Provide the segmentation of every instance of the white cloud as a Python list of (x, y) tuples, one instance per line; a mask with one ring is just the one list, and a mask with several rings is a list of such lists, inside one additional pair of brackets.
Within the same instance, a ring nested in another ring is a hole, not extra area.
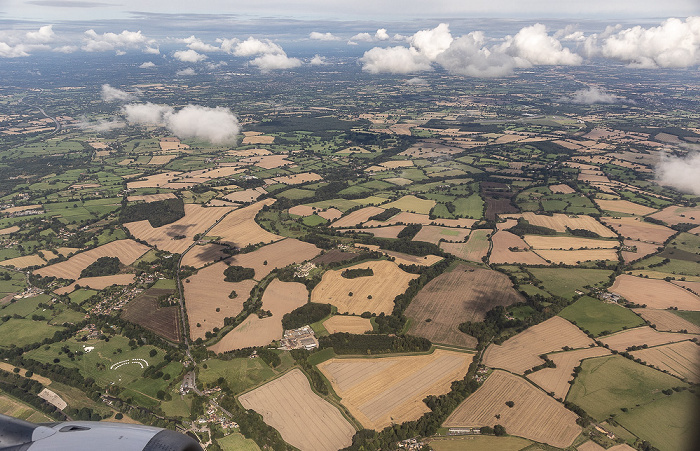
[(375, 35), (375, 39), (382, 41), (391, 39), (387, 32), (386, 28), (381, 28), (376, 31)]
[(209, 62), (205, 63), (207, 69), (211, 70), (228, 65), (228, 63), (224, 61), (220, 61), (216, 63)]
[(0, 42), (0, 57), (8, 58), (23, 57), (29, 56), (29, 53), (25, 49), (23, 45), (12, 46), (4, 42)]
[(386, 28), (380, 28), (373, 34), (365, 32), (359, 33), (351, 37), (348, 42), (349, 45), (357, 45), (358, 42), (368, 42), (385, 41), (391, 39), (387, 32)]
[(146, 68), (152, 68), (157, 66), (152, 62), (150, 61), (146, 62), (145, 62), (140, 65), (139, 64), (139, 68), (145, 69)]
[(116, 119), (108, 120), (104, 119), (96, 121), (89, 121), (84, 118), (77, 123), (78, 128), (85, 130), (96, 132), (104, 132), (119, 128), (126, 127), (126, 122)]
[(448, 49), (437, 57), (437, 62), (451, 73), (475, 77), (502, 77), (510, 74), (516, 66), (516, 62), (514, 58), (500, 51), (487, 49), (484, 45), (485, 39), (483, 32), (472, 32), (453, 41)]
[(302, 65), (301, 60), (289, 57), (285, 54), (265, 54), (254, 59), (249, 64), (256, 66), (263, 72), (268, 72), (272, 70), (280, 70), (296, 68)]
[(183, 62), (194, 63), (202, 61), (208, 58), (207, 56), (199, 53), (194, 50), (191, 49), (187, 50), (174, 51), (173, 57), (178, 60)]
[(148, 54), (152, 54), (156, 55), (160, 54), (160, 51), (158, 47), (145, 47), (143, 50), (144, 53)]
[(599, 88), (595, 87), (590, 87), (587, 89), (583, 89), (576, 91), (569, 97), (560, 99), (561, 102), (569, 102), (577, 104), (606, 104), (627, 103), (631, 103), (625, 99), (613, 94), (607, 93)]
[(421, 86), (426, 85), (428, 84), (427, 80), (424, 79), (419, 77), (415, 77), (410, 79), (405, 82), (408, 85), (412, 85)]
[(63, 45), (65, 46), (56, 47), (52, 49), (52, 51), (60, 53), (64, 53), (66, 54), (73, 53), (79, 50), (80, 49), (76, 46), (70, 45)]
[(315, 66), (328, 64), (326, 61), (325, 57), (316, 54), (309, 62), (310, 65), (314, 65)]
[(36, 31), (22, 32), (11, 30), (0, 32), (0, 57), (8, 58), (25, 57), (30, 55), (32, 51), (43, 50), (51, 50), (47, 44), (55, 40), (55, 33), (53, 32), (52, 25), (46, 25), (41, 27)]
[(205, 140), (215, 144), (233, 143), (240, 130), (240, 126), (237, 118), (229, 109), (220, 107), (212, 108), (189, 104), (178, 111), (168, 105), (158, 105), (151, 103), (144, 104), (131, 104), (123, 107), (123, 112), (129, 123), (146, 125), (163, 126), (167, 128), (174, 134), (182, 139), (193, 138)]
[(590, 46), (600, 45), (591, 49), (592, 53), (599, 53), (606, 57), (626, 62), (635, 67), (653, 68), (658, 67), (688, 67), (700, 64), (700, 16), (689, 17), (684, 21), (674, 18), (667, 19), (658, 27), (644, 28), (640, 26), (620, 30), (613, 34), (608, 32), (609, 36), (592, 36)]
[(261, 40), (251, 37), (244, 41), (239, 41), (238, 39), (222, 40), (222, 49), (228, 53), (243, 57), (263, 54), (283, 54), (285, 53), (281, 46), (267, 39)]
[(52, 25), (41, 26), (38, 31), (32, 32), (27, 32), (26, 37), (29, 42), (38, 43), (47, 43), (53, 41), (55, 38), (55, 33), (53, 32)]
[(376, 47), (367, 51), (359, 61), (363, 64), (362, 70), (375, 74), (380, 73), (404, 74), (422, 71), (427, 71), (432, 69), (430, 62), (426, 57), (422, 55), (413, 47), (409, 48), (397, 46), (385, 48)]
[(663, 185), (674, 187), (680, 191), (700, 196), (700, 177), (697, 176), (700, 174), (700, 153), (695, 152), (684, 157), (664, 156), (656, 168), (656, 177), (658, 182)]
[(221, 50), (221, 48), (204, 42), (200, 39), (193, 35), (189, 37), (181, 40), (183, 43), (187, 44), (188, 48), (195, 51), (203, 53), (210, 52), (216, 52)]
[(118, 34), (107, 32), (99, 35), (93, 28), (84, 32), (84, 44), (81, 49), (90, 52), (112, 51), (127, 48), (137, 48), (146, 45), (152, 44), (154, 41), (147, 38), (142, 34), (140, 30), (136, 32), (125, 30)]
[(522, 28), (515, 36), (506, 38), (506, 42), (501, 47), (504, 52), (509, 54), (514, 57), (519, 58), (518, 64), (525, 67), (529, 64), (534, 65), (579, 65), (582, 61), (582, 57), (572, 52), (567, 48), (563, 47), (560, 41), (554, 37), (547, 34), (546, 27), (542, 24), (537, 24)]
[(108, 102), (113, 102), (115, 101), (124, 102), (132, 100), (136, 97), (136, 94), (118, 89), (113, 87), (108, 84), (103, 84), (101, 90), (101, 96), (103, 101)]
[(181, 70), (178, 70), (176, 73), (177, 76), (192, 76), (196, 74), (195, 70), (193, 68), (189, 67)]
[(342, 39), (338, 37), (329, 32), (323, 33), (314, 31), (309, 34), (309, 38), (313, 40), (328, 41), (334, 41)]
[(422, 54), (432, 61), (441, 53), (448, 49), (453, 40), (453, 38), (449, 30), (449, 24), (441, 23), (436, 28), (419, 31), (413, 35), (410, 42), (411, 46), (417, 49)]

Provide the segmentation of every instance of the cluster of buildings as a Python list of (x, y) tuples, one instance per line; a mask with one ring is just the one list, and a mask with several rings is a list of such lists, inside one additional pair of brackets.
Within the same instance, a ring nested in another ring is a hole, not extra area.
[(306, 278), (312, 270), (316, 268), (315, 264), (311, 262), (308, 262), (298, 266), (295, 271), (294, 276), (298, 278)]
[(284, 331), (283, 337), (280, 342), (280, 349), (288, 350), (295, 349), (302, 349), (311, 350), (319, 347), (318, 341), (312, 328), (308, 325), (297, 329), (287, 330)]
[(397, 443), (397, 447), (400, 449), (414, 451), (418, 451), (422, 449), (426, 444), (418, 438), (411, 438)]

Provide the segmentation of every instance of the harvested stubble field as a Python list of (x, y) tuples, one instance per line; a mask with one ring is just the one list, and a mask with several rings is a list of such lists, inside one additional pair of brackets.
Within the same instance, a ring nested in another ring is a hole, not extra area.
[(332, 223), (332, 227), (355, 227), (359, 224), (366, 222), (371, 217), (385, 211), (383, 208), (373, 206), (369, 206), (358, 210), (356, 210), (341, 218)]
[(653, 279), (649, 279), (627, 275), (620, 275), (616, 279), (609, 291), (618, 294), (633, 303), (646, 306), (653, 309), (665, 309), (673, 307), (683, 310), (700, 311), (700, 298), (682, 288), (663, 280)]
[(157, 155), (153, 156), (149, 162), (146, 164), (151, 165), (162, 165), (166, 164), (176, 157), (176, 155), (172, 154), (168, 154), (170, 155)]
[(568, 250), (589, 249), (613, 249), (619, 247), (619, 241), (615, 240), (602, 240), (587, 238), (559, 236), (549, 236), (525, 235), (524, 240), (534, 249)]
[(422, 241), (435, 244), (439, 244), (441, 240), (457, 242), (462, 242), (470, 235), (470, 229), (449, 228), (445, 227), (427, 225), (429, 226), (423, 226), (413, 239), (413, 241)]
[(386, 209), (393, 208), (397, 208), (403, 211), (427, 215), (435, 205), (437, 201), (418, 198), (412, 195), (407, 195), (397, 200), (384, 205), (382, 206)]
[[(548, 263), (541, 257), (535, 253), (529, 250), (529, 247), (526, 242), (516, 235), (503, 230), (498, 230), (491, 238), (493, 244), (489, 260), (493, 264), (516, 263), (535, 265), (547, 265)], [(511, 251), (510, 248), (518, 248), (518, 251)]]
[(429, 215), (409, 212), (402, 212), (385, 221), (379, 221), (375, 220), (369, 221), (363, 224), (366, 227), (376, 227), (400, 224), (410, 224), (435, 225), (456, 228), (462, 228), (469, 229), (477, 220), (464, 218), (456, 219), (448, 219), (440, 218), (430, 219)]
[(101, 290), (112, 285), (128, 285), (134, 281), (135, 275), (133, 274), (115, 274), (117, 275), (95, 277), (83, 278), (77, 280), (73, 284), (54, 290), (55, 293), (60, 295), (72, 292), (77, 286), (99, 290)]
[(140, 201), (148, 203), (158, 201), (169, 199), (176, 198), (175, 194), (171, 193), (162, 193), (158, 194), (138, 195), (128, 196), (127, 201), (131, 202), (135, 202)]
[(603, 199), (595, 199), (595, 201), (601, 209), (606, 211), (623, 213), (641, 216), (647, 215), (656, 211), (656, 209), (638, 204), (625, 200), (617, 199), (613, 200)]
[(552, 193), (563, 194), (570, 194), (575, 192), (575, 190), (568, 185), (564, 184), (558, 184), (556, 185), (550, 185), (549, 188), (552, 192)]
[(266, 231), (255, 222), (255, 216), (264, 206), (273, 204), (275, 199), (266, 199), (249, 206), (233, 211), (228, 215), (207, 234), (210, 236), (220, 237), (220, 241), (237, 247), (242, 248), (250, 244), (267, 243), (284, 238)]
[(0, 235), (4, 235), (14, 233), (20, 230), (20, 227), (18, 226), (13, 226), (1, 229), (0, 230)]
[(180, 333), (179, 306), (159, 307), (158, 302), (158, 298), (163, 295), (173, 293), (173, 290), (165, 289), (150, 288), (139, 295), (125, 306), (121, 315), (126, 320), (132, 322), (152, 331), (157, 334), (165, 338), (175, 342), (180, 341), (181, 337)]
[(625, 263), (629, 263), (633, 261), (638, 260), (650, 254), (657, 252), (659, 245), (654, 243), (649, 243), (641, 241), (633, 240), (624, 240), (623, 243), (625, 246), (636, 247), (636, 252), (627, 251), (623, 250), (621, 254)]
[(245, 203), (252, 202), (256, 200), (261, 196), (267, 193), (264, 188), (258, 187), (260, 188), (248, 189), (234, 192), (227, 195), (222, 198), (232, 202)]
[(298, 369), (294, 369), (281, 377), (240, 396), (239, 400), (246, 409), (252, 409), (261, 414), (265, 422), (279, 431), (285, 441), (302, 450), (317, 451), (333, 451), (350, 446), (355, 430), (336, 408), (313, 392), (305, 375)]
[(391, 226), (375, 227), (370, 227), (359, 229), (349, 229), (354, 232), (369, 233), (376, 237), (383, 238), (397, 238), (398, 233), (402, 231), (406, 227), (403, 225), (395, 225)]
[(58, 278), (78, 280), (81, 271), (101, 257), (117, 257), (123, 265), (129, 265), (150, 249), (148, 247), (133, 240), (128, 239), (114, 241), (98, 247), (75, 255), (65, 261), (39, 269), (35, 273), (44, 277), (49, 276), (53, 276)]
[(618, 235), (600, 223), (593, 217), (586, 215), (569, 215), (556, 213), (551, 216), (545, 215), (539, 215), (532, 212), (525, 212), (527, 213), (517, 214), (501, 215), (502, 218), (512, 218), (516, 219), (521, 217), (528, 221), (530, 224), (549, 228), (559, 232), (566, 232), (567, 227), (571, 229), (584, 229), (596, 233), (600, 236), (606, 238), (614, 238)]
[(260, 280), (277, 268), (282, 268), (293, 263), (300, 263), (314, 258), (320, 253), (320, 249), (312, 244), (291, 238), (287, 238), (280, 241), (266, 245), (252, 252), (235, 255), (228, 260), (229, 264), (255, 269), (255, 279)]
[(637, 327), (603, 337), (599, 339), (603, 344), (610, 346), (608, 348), (621, 352), (627, 350), (628, 347), (647, 345), (651, 347), (659, 345), (689, 340), (698, 336), (672, 332), (660, 332), (647, 326)]
[(657, 213), (651, 215), (651, 217), (660, 220), (669, 225), (675, 225), (681, 223), (687, 223), (700, 224), (700, 207), (681, 207), (673, 205), (665, 208)]
[[(234, 317), (241, 311), (243, 304), (247, 299), (256, 283), (251, 279), (236, 283), (224, 281), (224, 271), (227, 265), (221, 261), (201, 270), (196, 274), (187, 279), (183, 285), (190, 331), (192, 339), (204, 338), (206, 331), (210, 331), (215, 327), (221, 328), (224, 324), (224, 317)], [(236, 298), (230, 300), (229, 295), (234, 290), (237, 294)]]
[(561, 263), (563, 264), (574, 265), (580, 262), (604, 260), (603, 261), (618, 261), (617, 250), (615, 249), (587, 249), (585, 250), (575, 250), (571, 251), (563, 250), (538, 250), (535, 252), (543, 258), (555, 264)]
[(639, 358), (646, 363), (662, 370), (666, 370), (671, 373), (681, 378), (685, 378), (692, 383), (696, 383), (700, 382), (700, 350), (697, 344), (691, 341), (684, 341), (666, 345), (658, 346), (631, 352), (634, 358)]
[(575, 349), (589, 347), (594, 342), (577, 327), (561, 317), (556, 316), (529, 328), (499, 345), (493, 344), (489, 346), (484, 354), (484, 364), (490, 367), (504, 369), (515, 373), (522, 374), (527, 370), (544, 363), (538, 355), (559, 351), (565, 346)]
[(181, 253), (191, 245), (195, 235), (203, 232), (228, 212), (232, 211), (230, 207), (203, 207), (197, 204), (184, 204), (185, 216), (175, 222), (156, 228), (152, 227), (148, 219), (124, 224), (134, 237), (145, 241), (159, 249), (174, 253)]
[(679, 332), (684, 330), (692, 334), (700, 334), (700, 327), (668, 310), (657, 310), (646, 308), (632, 310), (651, 324), (655, 325), (655, 329), (659, 331), (664, 331)]
[(430, 254), (422, 257), (412, 255), (394, 251), (384, 251), (385, 255), (394, 258), (394, 262), (397, 264), (409, 265), (430, 266), (444, 259), (442, 257)]
[(488, 237), (492, 230), (482, 229), (472, 230), (466, 243), (452, 243), (444, 242), (440, 243), (440, 248), (444, 251), (449, 253), (459, 258), (470, 261), (481, 262), (483, 257), (487, 256), (490, 244)]
[(275, 177), (271, 179), (276, 183), (280, 183), (288, 185), (294, 185), (323, 180), (321, 176), (315, 173), (311, 172), (306, 172), (285, 176)]
[(265, 346), (276, 340), (281, 339), (283, 334), (282, 319), (283, 315), (292, 311), (306, 304), (309, 296), (306, 286), (297, 282), (285, 282), (275, 279), (267, 287), (262, 298), (262, 309), (271, 311), (272, 316), (261, 318), (254, 314), (249, 316), (239, 325), (227, 334), (217, 343), (208, 349), (218, 353), (250, 347)]
[(447, 273), (442, 274), (425, 285), (409, 305), (404, 314), (413, 319), (408, 333), (427, 338), (432, 342), (474, 348), (477, 343), (476, 339), (458, 330), (459, 323), (469, 321), (482, 321), (487, 311), (499, 305), (506, 306), (525, 300), (520, 294), (513, 289), (510, 279), (502, 273), (488, 269), (470, 267), (462, 265)]
[[(443, 424), (444, 427), (493, 426), (498, 423), (504, 426), (509, 434), (519, 436), (561, 448), (569, 447), (581, 431), (581, 427), (576, 423), (577, 415), (522, 378), (504, 371), (495, 370), (480, 388), (459, 405)], [(514, 405), (511, 409), (505, 403), (513, 400)], [(494, 417), (500, 415), (499, 420)]]
[(170, 172), (161, 173), (150, 176), (144, 177), (136, 181), (126, 183), (129, 190), (133, 189), (151, 187), (165, 187), (173, 180), (183, 173), (175, 170)]
[(346, 312), (359, 315), (367, 311), (378, 314), (383, 312), (389, 314), (393, 310), (395, 297), (406, 290), (410, 281), (419, 275), (410, 274), (402, 270), (393, 262), (382, 260), (365, 262), (350, 267), (347, 269), (368, 268), (373, 270), (373, 275), (350, 279), (344, 278), (341, 274), (344, 270), (330, 270), (324, 273), (321, 281), (314, 289), (311, 296), (311, 301), (318, 303), (329, 303), (336, 306), (341, 314)]
[(610, 354), (610, 351), (601, 347), (593, 347), (570, 351), (554, 353), (547, 356), (556, 364), (556, 368), (545, 368), (530, 374), (526, 377), (542, 388), (545, 392), (554, 393), (555, 398), (565, 399), (568, 392), (571, 386), (569, 381), (573, 380), (572, 374), (575, 367), (579, 365), (582, 360), (589, 358), (602, 356)]
[(623, 237), (629, 239), (634, 239), (656, 244), (662, 244), (670, 237), (676, 233), (674, 230), (664, 226), (643, 221), (643, 219), (638, 217), (601, 217), (601, 221), (613, 228), (618, 233)]
[(42, 266), (46, 264), (46, 261), (37, 254), (22, 256), (9, 259), (0, 262), (0, 266), (11, 266), (20, 269), (22, 269), (33, 266)]
[(429, 395), (439, 395), (449, 392), (452, 381), (463, 378), (473, 358), (473, 354), (436, 349), (432, 354), (394, 357), (370, 358), (334, 358), (322, 363), (318, 367), (331, 383), (336, 393), (342, 398), (341, 402), (365, 428), (379, 430), (387, 426), (417, 419), (429, 409), (422, 400)]
[(183, 266), (191, 266), (196, 268), (200, 268), (209, 263), (220, 260), (228, 256), (224, 251), (227, 247), (220, 245), (211, 243), (209, 244), (199, 245), (195, 246), (191, 249), (183, 256), (182, 263)]
[(369, 318), (363, 318), (356, 316), (334, 315), (323, 323), (324, 328), (331, 334), (341, 332), (356, 334), (362, 334), (373, 329)]
[(294, 162), (287, 159), (288, 155), (284, 154), (276, 154), (273, 155), (250, 157), (239, 160), (241, 163), (252, 164), (261, 168), (266, 169), (270, 169), (290, 165)]

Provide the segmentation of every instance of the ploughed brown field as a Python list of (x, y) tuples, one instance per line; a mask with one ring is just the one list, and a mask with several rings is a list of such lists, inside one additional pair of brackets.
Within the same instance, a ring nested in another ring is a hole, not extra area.
[(158, 302), (158, 298), (163, 295), (173, 293), (174, 290), (150, 288), (140, 294), (126, 305), (123, 309), (121, 316), (126, 320), (132, 322), (152, 331), (158, 335), (172, 341), (181, 341), (179, 313), (179, 306), (159, 307)]
[(405, 314), (413, 320), (408, 333), (427, 338), (432, 342), (474, 348), (477, 343), (476, 339), (458, 330), (459, 323), (469, 321), (483, 321), (486, 312), (499, 305), (505, 306), (522, 301), (523, 297), (513, 288), (510, 279), (502, 273), (488, 269), (471, 267), (462, 265), (447, 273), (438, 276), (423, 287), (406, 309)]
[(317, 366), (328, 379), (344, 405), (363, 426), (370, 429), (380, 430), (387, 426), (417, 419), (429, 409), (422, 400), (429, 395), (439, 395), (449, 392), (452, 381), (464, 378), (474, 354), (437, 349), (432, 354), (407, 356), (372, 358), (334, 358), (322, 363)]
[(555, 316), (543, 322), (529, 328), (499, 345), (491, 344), (484, 354), (483, 362), (486, 366), (508, 370), (514, 373), (523, 374), (527, 370), (544, 363), (539, 355), (561, 350), (565, 346), (575, 349), (588, 347), (594, 342), (577, 327), (559, 316)]
[[(479, 389), (464, 400), (444, 423), (443, 427), (475, 427), (501, 425), (505, 427), (508, 434), (519, 436), (561, 448), (569, 447), (581, 432), (581, 427), (576, 423), (577, 415), (521, 377), (502, 371), (496, 370), (487, 379)], [(505, 404), (509, 401), (514, 401), (512, 409)], [(501, 415), (497, 420), (496, 415)]]
[(245, 408), (254, 410), (263, 416), (265, 422), (279, 431), (284, 440), (299, 449), (313, 451), (335, 451), (346, 447), (351, 444), (355, 430), (336, 408), (313, 392), (305, 375), (298, 369), (294, 369), (284, 375), (254, 390), (240, 396), (239, 400)]

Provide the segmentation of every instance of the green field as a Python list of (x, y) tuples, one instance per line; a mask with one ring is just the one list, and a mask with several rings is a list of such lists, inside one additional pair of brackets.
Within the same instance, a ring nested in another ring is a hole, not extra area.
[(465, 217), (467, 218), (481, 219), (483, 215), (484, 202), (477, 192), (468, 197), (464, 198), (464, 197), (457, 198), (453, 203), (456, 207), (454, 215)]
[(44, 322), (34, 321), (27, 319), (20, 319), (12, 318), (0, 325), (0, 337), (12, 337), (11, 343), (7, 338), (0, 340), (0, 346), (7, 346), (13, 344), (19, 347), (42, 341), (43, 339), (52, 337), (56, 331), (63, 330), (63, 328), (58, 326), (52, 326)]
[(152, 288), (163, 289), (176, 289), (176, 285), (175, 280), (169, 279), (158, 279), (152, 287)]
[(428, 214), (435, 204), (435, 201), (431, 200), (421, 199), (411, 195), (405, 196), (395, 201), (383, 205), (383, 208), (389, 209), (390, 208), (397, 208), (403, 211), (424, 214)]
[(690, 322), (696, 325), (700, 326), (700, 312), (696, 311), (673, 311), (673, 313)]
[(544, 289), (555, 295), (569, 299), (573, 299), (576, 290), (580, 290), (585, 291), (584, 287), (606, 282), (613, 271), (598, 269), (558, 268), (528, 268), (533, 276), (541, 281)]
[(4, 414), (19, 419), (37, 423), (44, 422), (49, 422), (53, 420), (41, 412), (0, 390), (0, 414)]
[(94, 295), (97, 294), (97, 291), (90, 289), (79, 289), (69, 294), (70, 301), (76, 303), (81, 304)]
[(0, 297), (7, 293), (20, 293), (25, 289), (26, 285), (26, 277), (24, 273), (15, 271), (0, 271), (1, 272), (5, 272), (9, 275), (10, 279), (8, 280), (4, 280), (0, 279)]
[(582, 370), (572, 386), (566, 399), (581, 407), (596, 420), (601, 421), (607, 418), (612, 414), (620, 415), (622, 408), (631, 408), (637, 405), (643, 405), (665, 397), (661, 390), (681, 385), (680, 381), (674, 377), (636, 363), (621, 356), (609, 356), (589, 359), (582, 362)]
[(574, 304), (568, 306), (559, 313), (559, 316), (577, 324), (581, 329), (586, 330), (595, 336), (603, 335), (622, 330), (626, 327), (629, 328), (643, 325), (644, 321), (632, 311), (624, 307), (614, 304), (606, 303), (588, 296), (584, 296), (576, 301)]
[(645, 405), (630, 408), (628, 412), (621, 413), (615, 418), (618, 423), (642, 439), (646, 440), (661, 451), (670, 451), (692, 449), (690, 445), (698, 426), (697, 421), (691, 413), (696, 412), (699, 400), (697, 395), (687, 391), (683, 391), (667, 396)]
[(319, 216), (315, 214), (313, 215), (307, 216), (302, 219), (303, 224), (312, 227), (322, 224), (327, 224), (328, 220)]
[(475, 451), (491, 451), (495, 450), (504, 451), (518, 451), (530, 445), (532, 442), (523, 438), (515, 437), (475, 436), (465, 436), (463, 437), (455, 437), (431, 440), (429, 445), (436, 451), (460, 451), (464, 450)]
[(275, 376), (275, 372), (260, 358), (253, 359), (247, 358), (236, 358), (228, 361), (216, 359), (210, 359), (205, 362), (207, 369), (202, 364), (199, 368), (198, 380), (203, 384), (209, 384), (216, 385), (216, 381), (221, 377), (225, 379), (234, 393), (239, 393), (262, 382)]
[(43, 303), (48, 303), (51, 299), (51, 297), (47, 295), (44, 294), (36, 296), (22, 299), (18, 299), (13, 302), (6, 304), (4, 308), (0, 309), (0, 316), (7, 316), (18, 315), (24, 317), (34, 312), (38, 309), (38, 304)]
[(215, 440), (224, 451), (260, 451), (260, 449), (254, 441), (250, 439), (246, 439), (242, 434), (238, 433), (234, 433), (225, 437)]

